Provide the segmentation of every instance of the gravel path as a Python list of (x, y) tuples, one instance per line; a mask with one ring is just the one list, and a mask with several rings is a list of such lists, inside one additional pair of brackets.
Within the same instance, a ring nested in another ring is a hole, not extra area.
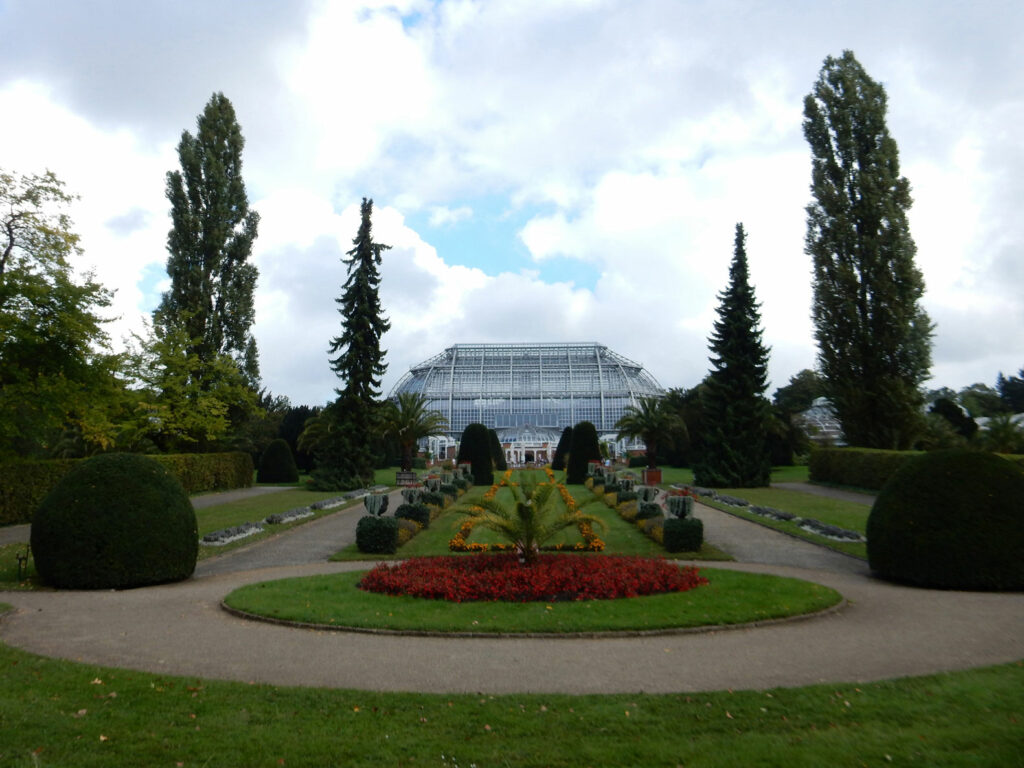
[(999, 594), (910, 589), (873, 579), (862, 562), (699, 505), (696, 513), (705, 523), (708, 539), (744, 562), (697, 565), (794, 576), (837, 588), (850, 603), (841, 611), (817, 618), (757, 628), (652, 637), (593, 639), (446, 639), (305, 630), (242, 620), (219, 609), (221, 599), (240, 585), (269, 579), (362, 569), (363, 563), (284, 564), (293, 559), (314, 559), (349, 542), (362, 507), (346, 510), (227, 556), (203, 563), (194, 578), (177, 584), (118, 592), (0, 592), (0, 599), (17, 608), (0, 622), (0, 638), (10, 645), (41, 654), (93, 663), (173, 674), (268, 683), (393, 691), (460, 692), (564, 692), (569, 693), (666, 692), (804, 685), (819, 682), (857, 682), (967, 668), (1024, 659), (1024, 593)]

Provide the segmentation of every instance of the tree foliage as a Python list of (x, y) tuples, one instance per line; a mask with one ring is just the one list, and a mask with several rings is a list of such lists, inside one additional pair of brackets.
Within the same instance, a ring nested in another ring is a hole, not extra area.
[(361, 223), (351, 249), (343, 260), (349, 270), (341, 297), (335, 300), (342, 319), (342, 333), (331, 340), (329, 348), (331, 368), (342, 382), (336, 401), (322, 413), (320, 418), (327, 421), (319, 447), (314, 478), (319, 487), (327, 489), (348, 489), (367, 484), (372, 477), (374, 465), (373, 440), (382, 425), (378, 399), (381, 378), (387, 369), (379, 340), (391, 325), (383, 315), (379, 294), (381, 253), (391, 247), (372, 241), (372, 200), (362, 198)]
[(668, 445), (686, 430), (685, 422), (679, 419), (671, 408), (660, 397), (640, 397), (636, 403), (627, 406), (623, 415), (617, 422), (615, 426), (618, 431), (617, 438), (639, 438), (644, 442), (646, 449), (646, 456), (649, 468), (656, 468), (659, 447)]
[(921, 383), (927, 378), (931, 362), (931, 323), (920, 303), (924, 290), (923, 277), (913, 262), (916, 250), (906, 218), (911, 202), (909, 181), (900, 175), (897, 146), (886, 126), (887, 97), (882, 85), (872, 80), (849, 50), (838, 59), (828, 56), (811, 93), (805, 98), (803, 130), (812, 152), (812, 203), (807, 206), (806, 252), (813, 258), (814, 282), (813, 314), (821, 373), (848, 443), (857, 446), (892, 449), (909, 447), (920, 425)]
[(384, 424), (386, 432), (398, 442), (401, 453), (400, 465), (403, 472), (412, 470), (416, 444), (420, 439), (441, 434), (447, 425), (447, 419), (438, 411), (427, 408), (428, 399), (425, 394), (412, 392), (399, 392), (394, 399), (385, 402)]
[(571, 445), (572, 433), (572, 426), (566, 426), (563, 430), (557, 445), (552, 462), (552, 469), (558, 471), (565, 470), (565, 460)]
[(566, 484), (583, 484), (587, 476), (588, 463), (601, 459), (601, 452), (596, 428), (592, 422), (583, 421), (578, 423), (573, 427), (566, 469)]
[(457, 463), (470, 463), (474, 484), (484, 486), (493, 484), (493, 461), (488, 428), (480, 423), (471, 423), (465, 427), (461, 436), (456, 459)]
[(39, 175), (18, 175), (0, 171), (0, 456), (46, 456), (62, 450), (59, 446), (67, 435), (75, 435), (75, 456), (113, 448), (119, 428), (117, 422), (125, 404), (124, 388), (117, 376), (123, 360), (111, 353), (101, 311), (111, 304), (111, 294), (88, 273), (78, 279), (71, 261), (82, 253), (67, 210), (75, 198), (66, 192), (64, 183), (49, 171)]
[(1022, 368), (1017, 376), (1004, 377), (1000, 371), (997, 380), (997, 389), (1002, 400), (1007, 410), (1011, 413), (1020, 413), (1024, 412), (1024, 368)]
[(743, 225), (737, 223), (733, 259), (730, 267), (728, 287), (719, 295), (718, 319), (710, 339), (712, 369), (706, 383), (704, 402), (704, 428), (701, 457), (694, 468), (696, 483), (716, 487), (752, 487), (768, 485), (771, 467), (766, 437), (771, 421), (769, 404), (764, 395), (767, 385), (768, 349), (763, 345), (759, 309), (749, 278)]
[(172, 283), (153, 316), (158, 334), (181, 328), (188, 340), (187, 352), (198, 359), (201, 386), (205, 367), (222, 354), (234, 359), (253, 387), (259, 379), (257, 351), (251, 328), (255, 318), (253, 295), (259, 271), (249, 260), (259, 221), (258, 213), (250, 210), (241, 171), (244, 140), (231, 103), (222, 93), (214, 93), (197, 121), (197, 135), (184, 131), (177, 149), (181, 169), (167, 173), (166, 195), (171, 205), (172, 226), (167, 239), (167, 271)]
[(825, 395), (825, 383), (817, 372), (809, 369), (804, 369), (792, 376), (786, 386), (778, 388), (773, 395), (773, 404), (788, 413), (799, 413), (808, 409), (812, 406), (814, 400)]

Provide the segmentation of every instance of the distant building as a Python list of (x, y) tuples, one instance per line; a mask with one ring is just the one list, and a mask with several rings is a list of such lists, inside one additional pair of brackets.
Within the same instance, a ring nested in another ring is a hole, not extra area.
[(824, 397), (819, 397), (813, 401), (812, 406), (805, 411), (794, 415), (794, 418), (807, 434), (812, 442), (819, 445), (829, 445), (842, 446), (846, 445), (840, 424), (833, 408), (828, 399)]
[(610, 443), (615, 453), (627, 448), (615, 439), (615, 425), (629, 405), (636, 404), (640, 397), (662, 397), (665, 391), (642, 366), (597, 343), (516, 343), (512, 344), (457, 344), (413, 367), (398, 381), (388, 397), (404, 392), (425, 393), (429, 408), (441, 412), (449, 422), (446, 435), (428, 440), (427, 448), (436, 458), (453, 458), (457, 442), (468, 423), (481, 423), (496, 430), (510, 463), (550, 462), (563, 428), (585, 420), (594, 423), (601, 440)]

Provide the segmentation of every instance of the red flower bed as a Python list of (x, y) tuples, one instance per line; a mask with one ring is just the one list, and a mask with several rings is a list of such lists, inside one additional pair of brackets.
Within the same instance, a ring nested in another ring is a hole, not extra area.
[(362, 579), (358, 586), (366, 591), (453, 601), (506, 601), (515, 602), (608, 599), (685, 591), (709, 582), (693, 567), (680, 567), (672, 561), (662, 559), (622, 556), (587, 557), (570, 555), (541, 555), (532, 566), (521, 565), (516, 555), (499, 554), (468, 557), (437, 557), (415, 558), (393, 565), (380, 563)]

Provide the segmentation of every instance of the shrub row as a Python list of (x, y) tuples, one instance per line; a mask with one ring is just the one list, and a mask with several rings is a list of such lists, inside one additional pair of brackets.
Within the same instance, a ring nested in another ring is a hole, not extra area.
[[(12, 462), (0, 466), (0, 525), (30, 522), (35, 511), (43, 499), (71, 469), (81, 463), (82, 459), (59, 459), (52, 460)], [(178, 480), (188, 494), (252, 486), (254, 469), (251, 455), (243, 452), (211, 454), (156, 455), (150, 456), (168, 469)]]
[[(857, 448), (814, 448), (809, 458), (809, 477), (812, 482), (817, 482), (856, 487), (876, 491), (880, 490), (893, 475), (909, 461), (922, 453), (917, 451), (899, 451)], [(1002, 456), (1024, 470), (1024, 455), (1003, 455)]]

